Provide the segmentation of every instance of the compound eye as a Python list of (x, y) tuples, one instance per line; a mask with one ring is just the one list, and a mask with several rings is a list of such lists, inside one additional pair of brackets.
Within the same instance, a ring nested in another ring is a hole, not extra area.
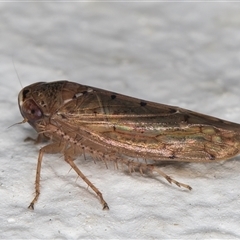
[(30, 99), (25, 101), (20, 108), (22, 114), (24, 118), (25, 118), (30, 122), (35, 122), (37, 120), (41, 119), (43, 115), (42, 111), (40, 109), (33, 100)]

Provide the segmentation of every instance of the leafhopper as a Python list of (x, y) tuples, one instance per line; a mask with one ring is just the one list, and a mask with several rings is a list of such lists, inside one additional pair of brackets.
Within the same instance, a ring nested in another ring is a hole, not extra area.
[(178, 161), (203, 163), (229, 159), (239, 154), (240, 144), (240, 124), (234, 123), (198, 113), (177, 107), (142, 100), (116, 93), (67, 81), (58, 81), (49, 83), (41, 82), (35, 83), (22, 89), (18, 97), (19, 108), (24, 119), (23, 123), (28, 122), (38, 133), (37, 143), (45, 138), (51, 142), (40, 149), (38, 158), (35, 185), (35, 196), (28, 208), (34, 209), (34, 205), (39, 198), (40, 190), (40, 176), (42, 159), (45, 153), (62, 153), (65, 160), (97, 195), (104, 209), (109, 209), (108, 205), (101, 193), (82, 172), (73, 161), (80, 155), (89, 155), (94, 159), (106, 162), (113, 162), (116, 167), (120, 164), (126, 166), (130, 172), (138, 171), (143, 174), (147, 172), (155, 172), (163, 177), (170, 183), (191, 190), (190, 186), (175, 180), (166, 174), (157, 166), (160, 161)]

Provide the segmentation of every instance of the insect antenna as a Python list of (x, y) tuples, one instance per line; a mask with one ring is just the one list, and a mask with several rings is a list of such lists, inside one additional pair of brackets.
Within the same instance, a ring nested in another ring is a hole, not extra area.
[(20, 84), (21, 88), (23, 88), (23, 86), (21, 82), (21, 80), (17, 71), (14, 60), (13, 55), (12, 57), (12, 61), (14, 69)]
[(27, 120), (29, 119), (24, 118), (21, 122), (15, 123), (6, 128), (8, 129), (14, 126), (19, 124), (23, 124), (29, 121)]

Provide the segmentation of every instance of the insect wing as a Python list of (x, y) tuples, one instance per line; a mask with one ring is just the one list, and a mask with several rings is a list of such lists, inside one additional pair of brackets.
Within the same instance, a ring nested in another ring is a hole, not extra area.
[[(65, 127), (87, 141), (88, 144), (94, 144), (94, 148), (108, 149), (117, 153), (132, 157), (140, 157), (148, 159), (159, 160), (194, 161), (208, 161), (226, 159), (238, 154), (239, 144), (239, 129), (240, 125), (205, 115), (193, 112), (176, 107), (145, 101), (111, 92), (78, 84), (79, 88), (74, 88), (75, 94), (61, 107), (57, 110), (56, 115), (52, 116), (54, 120), (64, 124)], [(75, 84), (68, 81), (68, 85)], [(67, 92), (67, 85), (65, 91), (63, 87), (63, 92)]]

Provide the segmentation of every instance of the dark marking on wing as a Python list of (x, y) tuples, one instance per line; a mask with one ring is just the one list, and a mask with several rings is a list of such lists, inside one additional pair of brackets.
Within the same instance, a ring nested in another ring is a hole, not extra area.
[(140, 103), (140, 107), (141, 106), (143, 107), (147, 105), (147, 102), (141, 101)]

